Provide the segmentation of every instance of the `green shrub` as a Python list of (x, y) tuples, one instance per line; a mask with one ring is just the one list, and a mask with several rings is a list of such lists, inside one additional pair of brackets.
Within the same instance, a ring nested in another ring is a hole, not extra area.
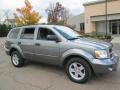
[(112, 39), (112, 36), (110, 35), (105, 36), (106, 39)]
[(113, 39), (111, 35), (107, 35), (107, 36), (104, 34), (96, 34), (96, 32), (91, 32), (93, 33), (85, 34), (84, 37), (89, 37), (98, 39), (105, 40), (112, 40)]
[(8, 33), (11, 28), (12, 28), (11, 25), (1, 24), (0, 25), (0, 37), (3, 37), (7, 36)]

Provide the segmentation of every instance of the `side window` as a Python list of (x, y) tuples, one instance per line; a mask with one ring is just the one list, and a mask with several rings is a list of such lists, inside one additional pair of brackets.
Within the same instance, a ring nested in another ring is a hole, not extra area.
[(33, 39), (34, 37), (35, 28), (24, 28), (21, 34), (21, 37), (19, 38), (24, 39)]
[(37, 38), (37, 40), (47, 40), (47, 36), (50, 35), (55, 35), (54, 32), (53, 32), (50, 30), (46, 28), (39, 28)]
[(17, 39), (17, 37), (19, 33), (20, 29), (12, 29), (12, 32), (11, 30), (8, 36), (8, 38), (13, 39)]

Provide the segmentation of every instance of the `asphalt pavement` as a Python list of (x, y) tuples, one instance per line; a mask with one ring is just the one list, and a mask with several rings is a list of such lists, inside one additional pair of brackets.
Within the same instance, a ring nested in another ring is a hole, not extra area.
[[(4, 51), (4, 42), (5, 38), (0, 38), (0, 90), (120, 90), (120, 67), (117, 68), (119, 69), (115, 72), (110, 73), (102, 75), (97, 75), (93, 77), (90, 81), (85, 84), (78, 84), (70, 81), (67, 77), (65, 71), (61, 68), (54, 66), (44, 64), (29, 62), (27, 62), (25, 66), (21, 68), (15, 68), (12, 64), (9, 56), (6, 55)], [(115, 44), (114, 42), (114, 49), (116, 53), (120, 56), (120, 45), (119, 43)]]

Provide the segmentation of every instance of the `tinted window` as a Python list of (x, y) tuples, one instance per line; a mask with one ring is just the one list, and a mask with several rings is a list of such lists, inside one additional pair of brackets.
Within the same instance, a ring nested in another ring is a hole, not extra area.
[(24, 39), (33, 39), (34, 38), (34, 34), (35, 28), (24, 28), (21, 34), (21, 37), (19, 38)]
[(9, 32), (11, 33), (7, 36), (11, 39), (16, 39), (20, 30), (21, 29), (11, 29), (13, 30)]
[(47, 36), (50, 35), (55, 35), (51, 30), (44, 28), (39, 28), (38, 33), (37, 39), (40, 40), (47, 40)]
[(62, 26), (58, 26), (56, 27), (52, 27), (64, 37), (69, 40), (74, 39), (76, 39), (81, 36), (81, 35), (71, 29), (67, 27)]

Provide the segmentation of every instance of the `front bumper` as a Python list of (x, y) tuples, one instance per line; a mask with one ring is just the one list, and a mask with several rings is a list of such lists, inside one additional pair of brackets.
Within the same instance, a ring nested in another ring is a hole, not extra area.
[(113, 71), (116, 71), (118, 66), (119, 61), (119, 57), (116, 55), (115, 55), (110, 59), (106, 59), (102, 60), (94, 59), (92, 63), (92, 68), (93, 66), (94, 73), (105, 73)]

